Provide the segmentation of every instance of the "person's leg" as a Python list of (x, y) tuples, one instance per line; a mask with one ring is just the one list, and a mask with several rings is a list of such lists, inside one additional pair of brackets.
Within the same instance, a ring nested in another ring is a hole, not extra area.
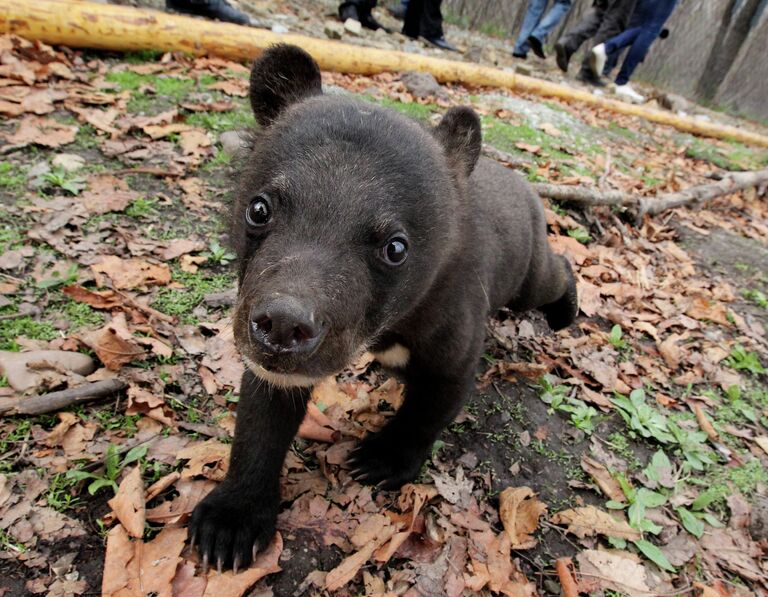
[(605, 0), (597, 0), (580, 21), (573, 27), (562, 35), (554, 46), (556, 53), (558, 66), (563, 72), (567, 72), (569, 62), (571, 57), (585, 41), (592, 37), (600, 27), (605, 9)]
[(420, 21), (420, 32), (421, 36), (428, 40), (438, 39), (442, 39), (444, 35), (442, 25), (441, 4), (441, 0), (424, 0), (424, 4)]
[(534, 29), (530, 35), (543, 43), (548, 35), (571, 9), (572, 0), (556, 0), (552, 7)]
[(424, 5), (424, 0), (409, 0), (409, 1), (405, 15), (402, 33), (407, 36), (415, 39), (419, 37), (421, 25), (421, 17)]
[(605, 72), (606, 64), (609, 58), (617, 56), (622, 49), (633, 44), (642, 31), (642, 27), (636, 27), (627, 30), (601, 44), (596, 45), (588, 54), (589, 67), (592, 76), (598, 79)]
[(516, 42), (513, 51), (515, 55), (525, 55), (530, 48), (527, 41), (529, 37), (538, 24), (547, 6), (547, 0), (529, 0), (527, 10)]
[(222, 21), (245, 25), (252, 24), (250, 16), (231, 5), (225, 0), (166, 0), (165, 5), (167, 9), (186, 14), (201, 16)]
[(628, 53), (616, 78), (616, 85), (621, 86), (626, 85), (631, 77), (634, 71), (646, 56), (651, 46), (659, 35), (666, 21), (672, 13), (677, 3), (677, 0), (658, 0), (651, 19), (646, 25), (642, 27), (640, 32), (632, 44)]
[(349, 18), (360, 21), (362, 25), (370, 29), (377, 29), (382, 27), (373, 17), (372, 10), (377, 6), (377, 0), (346, 0), (340, 3), (338, 11), (340, 20), (345, 21)]
[[(627, 27), (635, 6), (637, 0), (610, 0), (602, 14), (602, 19), (593, 39), (593, 47), (602, 43), (622, 33)], [(589, 65), (589, 51), (585, 55), (581, 65), (580, 76), (587, 77), (591, 72)], [(615, 53), (609, 55), (604, 69), (608, 67), (614, 59), (610, 71), (615, 65), (615, 59), (619, 55)]]

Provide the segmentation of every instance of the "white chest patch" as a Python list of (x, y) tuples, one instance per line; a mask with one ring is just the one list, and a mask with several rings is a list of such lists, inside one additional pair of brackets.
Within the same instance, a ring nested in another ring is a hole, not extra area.
[(410, 356), (410, 350), (402, 345), (400, 344), (396, 344), (382, 352), (378, 352), (374, 353), (374, 356), (377, 361), (386, 367), (398, 368), (402, 368), (408, 363)]

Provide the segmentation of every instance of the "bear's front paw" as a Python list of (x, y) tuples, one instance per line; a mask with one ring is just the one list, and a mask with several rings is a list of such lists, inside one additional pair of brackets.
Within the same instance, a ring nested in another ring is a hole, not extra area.
[(428, 454), (428, 449), (415, 447), (402, 440), (396, 441), (383, 432), (367, 435), (351, 453), (347, 463), (352, 467), (351, 476), (359, 482), (377, 486), (382, 489), (397, 489), (417, 476)]
[(189, 534), (192, 539), (192, 545), (197, 544), (203, 563), (203, 568), (207, 570), (209, 563), (214, 563), (220, 571), (224, 568), (231, 568), (235, 571), (249, 567), (258, 552), (267, 547), (275, 532), (275, 526), (279, 500), (260, 496), (253, 496), (252, 492), (229, 487), (223, 484), (209, 494), (193, 511), (189, 525)]

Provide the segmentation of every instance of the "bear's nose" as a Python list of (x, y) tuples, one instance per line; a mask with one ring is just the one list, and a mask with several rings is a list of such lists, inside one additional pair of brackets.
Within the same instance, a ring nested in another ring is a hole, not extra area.
[(315, 321), (314, 312), (294, 297), (281, 295), (262, 305), (251, 307), (250, 318), (250, 331), (252, 339), (265, 351), (272, 354), (285, 353), (304, 353), (312, 351), (320, 342), (325, 333), (325, 327)]

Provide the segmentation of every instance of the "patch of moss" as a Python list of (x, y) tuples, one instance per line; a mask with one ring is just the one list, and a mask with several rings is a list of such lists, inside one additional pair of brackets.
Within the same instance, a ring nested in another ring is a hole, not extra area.
[(530, 156), (531, 154), (518, 148), (517, 143), (539, 146), (542, 152), (533, 156), (537, 160), (548, 159), (554, 159), (560, 161), (572, 160), (572, 156), (555, 147), (560, 144), (559, 140), (527, 124), (514, 125), (494, 117), (485, 116), (481, 118), (483, 129), (483, 137), (486, 142), (500, 150), (513, 154)]
[(54, 328), (52, 324), (46, 321), (38, 321), (29, 316), (25, 316), (10, 319), (0, 320), (0, 350), (18, 351), (20, 348), (15, 339), (22, 336), (31, 339), (46, 340), (51, 340), (59, 336), (60, 332)]
[(428, 122), (431, 116), (438, 111), (437, 106), (420, 104), (416, 102), (406, 103), (394, 100), (388, 98), (380, 99), (367, 98), (366, 96), (359, 96), (363, 99), (367, 99), (384, 107), (395, 110), (407, 116), (423, 123)]
[(26, 178), (25, 169), (15, 164), (3, 160), (0, 164), (0, 189), (10, 192), (15, 193), (22, 191), (26, 183)]
[(203, 271), (193, 274), (177, 270), (173, 274), (174, 281), (183, 284), (185, 288), (181, 289), (167, 288), (160, 289), (152, 303), (152, 307), (166, 314), (179, 317), (183, 323), (196, 323), (196, 319), (191, 312), (202, 302), (205, 295), (210, 293), (224, 290), (234, 285), (234, 275), (229, 273), (221, 274), (213, 274)]
[(218, 133), (226, 131), (251, 128), (255, 126), (255, 120), (251, 111), (244, 106), (235, 110), (227, 112), (196, 112), (191, 114), (186, 117), (186, 123), (201, 128)]
[(691, 141), (686, 150), (686, 157), (707, 161), (720, 168), (727, 170), (749, 170), (758, 169), (768, 165), (768, 151), (749, 147), (737, 142), (728, 142), (723, 145), (718, 144), (710, 140), (691, 137)]

